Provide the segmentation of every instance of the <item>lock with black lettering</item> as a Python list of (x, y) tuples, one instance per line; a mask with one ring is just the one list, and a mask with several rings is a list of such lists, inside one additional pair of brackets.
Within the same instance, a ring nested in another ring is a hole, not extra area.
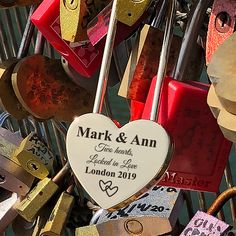
[(18, 214), (28, 221), (32, 221), (39, 215), (40, 211), (51, 198), (59, 189), (58, 183), (62, 184), (62, 182), (63, 178), (67, 175), (70, 169), (68, 162), (57, 174), (53, 179), (45, 178), (37, 183), (37, 184), (27, 195), (16, 207)]
[(14, 205), (18, 202), (20, 201), (19, 196), (15, 193), (9, 191), (2, 188), (0, 188), (0, 213), (1, 211), (0, 220), (0, 233), (1, 233), (6, 229), (8, 225), (12, 223), (12, 221), (16, 218), (17, 214), (17, 213), (14, 208)]
[(181, 236), (186, 235), (198, 235), (205, 235), (212, 234), (220, 236), (221, 235), (234, 235), (236, 231), (232, 230), (231, 232), (231, 226), (226, 223), (219, 220), (219, 219), (215, 218), (217, 214), (230, 199), (236, 196), (236, 188), (234, 187), (226, 190), (220, 194), (212, 204), (206, 213), (198, 211), (194, 217), (186, 227)]
[[(200, 1), (194, 3), (191, 10), (192, 14), (188, 23), (182, 45), (181, 44), (180, 55), (185, 55), (185, 57), (179, 57), (176, 67), (174, 78), (178, 79), (179, 81), (167, 77), (162, 88), (162, 95), (160, 103), (158, 120), (166, 129), (170, 134), (173, 139), (175, 147), (172, 161), (160, 184), (166, 186), (171, 186), (186, 189), (215, 192), (217, 191), (220, 183), (232, 144), (223, 137), (218, 126), (214, 120), (207, 104), (207, 96), (209, 85), (193, 81), (183, 82), (184, 77), (183, 72), (186, 67), (193, 43), (193, 39), (197, 40), (199, 29), (208, 5), (206, 1)], [(145, 105), (142, 117), (144, 119), (150, 116), (151, 106), (148, 102), (152, 102), (152, 98), (154, 91), (152, 88), (159, 77), (159, 71), (157, 79), (153, 80)], [(203, 158), (199, 159), (200, 155)]]
[[(145, 192), (158, 182), (170, 163), (172, 144), (167, 132), (159, 125), (154, 122), (152, 117), (149, 121), (135, 121), (127, 124), (119, 129), (111, 119), (101, 114), (107, 83), (116, 31), (117, 22), (116, 15), (117, 0), (113, 1), (109, 26), (99, 78), (94, 105), (93, 113), (83, 115), (76, 118), (69, 127), (66, 141), (68, 160), (75, 175), (90, 196), (103, 208), (112, 211), (119, 209), (127, 205)], [(168, 15), (168, 23), (165, 32), (169, 37), (170, 27), (174, 19), (175, 2), (170, 2), (170, 12)], [(158, 107), (158, 103), (156, 99), (153, 103), (154, 110)], [(143, 155), (147, 155), (148, 159), (143, 165)], [(163, 145), (156, 145), (158, 140)], [(78, 158), (78, 149), (80, 149), (81, 153)], [(156, 164), (152, 165), (154, 158)], [(142, 144), (138, 145), (139, 139)], [(155, 155), (159, 157), (156, 161)], [(125, 188), (129, 184), (129, 189)], [(158, 86), (156, 90), (160, 91)], [(149, 132), (150, 128), (153, 132)], [(159, 94), (156, 94), (157, 99)]]
[(19, 162), (24, 169), (31, 174), (36, 177), (40, 179), (43, 179), (49, 175), (49, 171), (52, 175), (54, 172), (53, 168), (53, 164), (54, 158), (52, 153), (49, 149), (38, 137), (35, 133), (32, 133), (26, 137), (21, 143), (20, 145), (15, 151), (13, 155)]
[(47, 236), (49, 235), (60, 236), (62, 235), (69, 217), (74, 204), (74, 198), (72, 194), (74, 189), (74, 184), (70, 185), (66, 191), (61, 194), (48, 219), (47, 222), (44, 227), (40, 232), (40, 236)]
[(25, 196), (29, 191), (33, 183), (34, 179), (34, 177), (28, 173), (21, 167), (20, 163), (16, 159), (12, 157), (12, 155), (22, 140), (19, 136), (3, 128), (0, 128), (0, 140), (1, 144), (0, 153), (0, 187), (4, 188), (10, 191), (15, 192), (20, 195)]
[(74, 117), (92, 110), (92, 104), (94, 95), (83, 88), (76, 85), (67, 79), (67, 76), (61, 65), (60, 60), (50, 59), (41, 55), (32, 55), (34, 56), (29, 56), (21, 60), (15, 67), (12, 76), (12, 82), (15, 93), (24, 108), (35, 117), (41, 119), (49, 119), (54, 117), (59, 120), (66, 121), (71, 121)]
[[(96, 224), (96, 225), (108, 223), (109, 225), (109, 221), (115, 221), (114, 225), (115, 227), (109, 235), (118, 235), (125, 236), (131, 234), (138, 234), (135, 230), (140, 229), (140, 234), (145, 235), (160, 235), (169, 233), (173, 231), (175, 227), (177, 220), (183, 205), (183, 195), (181, 189), (169, 188), (171, 187), (154, 186), (152, 189), (145, 193), (137, 200), (133, 202), (129, 205), (125, 207), (113, 212), (109, 212), (105, 210), (100, 210), (95, 213), (90, 223), (91, 224)], [(158, 223), (159, 227), (155, 227)], [(97, 228), (99, 229), (99, 225)]]

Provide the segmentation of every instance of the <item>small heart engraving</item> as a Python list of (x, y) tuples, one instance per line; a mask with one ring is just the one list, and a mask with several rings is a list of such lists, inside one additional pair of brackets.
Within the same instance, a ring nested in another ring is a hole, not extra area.
[(107, 195), (110, 197), (114, 196), (118, 191), (119, 188), (116, 186), (112, 188), (108, 188), (106, 191)]
[(102, 191), (107, 191), (107, 189), (111, 187), (112, 183), (112, 181), (109, 181), (105, 182), (102, 180), (100, 180), (99, 183), (99, 187), (100, 187)]

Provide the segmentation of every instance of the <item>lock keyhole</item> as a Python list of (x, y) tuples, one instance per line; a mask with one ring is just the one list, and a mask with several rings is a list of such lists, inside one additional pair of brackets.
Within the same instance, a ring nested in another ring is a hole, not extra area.
[(39, 169), (36, 164), (32, 163), (31, 164), (32, 169), (36, 171), (37, 170)]
[(77, 9), (79, 5), (79, 1), (77, 0), (64, 0), (64, 6), (65, 6), (67, 10), (73, 10)]
[(230, 27), (231, 19), (230, 20), (230, 15), (226, 12), (220, 12), (216, 17), (215, 23), (215, 27), (218, 32), (223, 33), (227, 33), (229, 31)]
[(0, 174), (0, 184), (3, 184), (6, 180), (5, 176)]

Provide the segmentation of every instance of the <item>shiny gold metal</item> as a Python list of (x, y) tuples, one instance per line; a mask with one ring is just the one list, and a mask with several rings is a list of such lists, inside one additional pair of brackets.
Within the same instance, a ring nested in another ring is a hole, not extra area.
[(19, 60), (15, 59), (11, 59), (6, 61), (0, 65), (0, 103), (2, 108), (8, 112), (14, 117), (17, 119), (22, 119), (27, 117), (29, 113), (25, 111), (18, 100), (16, 96), (12, 87), (11, 80), (11, 76), (13, 72), (15, 66)]
[(88, 226), (77, 228), (75, 232), (75, 236), (100, 236), (100, 235), (96, 227), (96, 225), (90, 225), (92, 226)]
[(31, 174), (37, 178), (42, 179), (43, 179), (48, 176), (49, 172), (49, 171), (53, 172), (53, 160), (54, 160), (51, 152), (50, 151), (43, 142), (41, 142), (35, 133), (32, 133), (29, 135), (22, 141), (20, 146), (15, 151), (13, 155), (19, 162), (24, 169)]
[(236, 35), (235, 33), (223, 42), (222, 46), (221, 44), (213, 55), (208, 67), (208, 73), (212, 81), (215, 86), (215, 91), (222, 105), (226, 111), (236, 115), (236, 92), (235, 94), (236, 88), (236, 66), (235, 68), (236, 62), (235, 56), (236, 50)]
[(36, 217), (39, 213), (39, 212), (42, 208), (48, 201), (57, 191), (59, 187), (52, 181), (48, 178), (44, 178), (46, 179), (41, 180), (36, 186), (26, 197), (26, 198), (21, 201), (16, 207), (17, 212), (25, 219), (28, 221), (32, 222)]
[(60, 236), (62, 235), (69, 217), (74, 204), (74, 197), (71, 195), (65, 192), (63, 192), (59, 198), (53, 210), (52, 211), (46, 224), (42, 230), (40, 234), (40, 236)]
[(68, 41), (73, 42), (81, 42), (86, 41), (88, 40), (87, 31), (87, 25), (111, 0), (96, 0), (92, 1), (80, 0), (60, 0), (60, 16), (61, 32), (62, 38)]
[(208, 94), (208, 98), (207, 101), (213, 114), (216, 119), (217, 117), (217, 122), (225, 138), (233, 142), (236, 142), (236, 115), (229, 113), (222, 105), (217, 95), (216, 94), (215, 89), (213, 85), (212, 84)]
[(26, 198), (21, 201), (16, 207), (17, 212), (25, 219), (28, 221), (32, 221), (39, 215), (40, 211), (44, 206), (58, 190), (59, 188), (58, 184), (62, 181), (64, 176), (67, 174), (70, 169), (68, 162), (53, 179), (46, 178), (40, 181), (35, 187), (26, 197)]
[(118, 0), (117, 5), (117, 20), (127, 25), (132, 26), (143, 14), (150, 4), (151, 2), (151, 0)]

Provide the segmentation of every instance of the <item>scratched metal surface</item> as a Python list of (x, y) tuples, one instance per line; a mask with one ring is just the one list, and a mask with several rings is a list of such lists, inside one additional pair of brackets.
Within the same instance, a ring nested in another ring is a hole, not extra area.
[[(30, 9), (24, 8), (13, 8), (9, 10), (0, 10), (0, 61), (3, 61), (10, 57), (17, 55), (17, 51), (19, 47), (28, 13)], [(30, 130), (34, 130), (42, 136), (57, 156), (64, 157), (66, 156), (65, 149), (65, 144), (63, 134), (58, 130), (56, 125), (51, 121), (42, 122), (40, 123), (33, 120), (33, 124), (27, 119), (21, 122), (17, 122), (14, 118), (10, 117), (7, 120), (6, 125), (10, 130), (15, 131), (20, 130), (22, 134), (26, 134), (30, 132)], [(194, 192), (186, 192), (186, 200), (180, 216), (179, 216), (181, 224), (186, 225), (190, 219), (197, 210), (201, 210), (205, 211), (216, 197), (217, 194)], [(116, 119), (122, 124), (128, 123), (129, 117), (129, 104), (125, 99), (117, 96), (119, 85), (118, 85), (108, 90), (108, 98), (111, 111), (107, 113), (111, 115)], [(229, 164), (226, 169), (219, 192), (222, 191), (228, 187), (233, 186), (236, 179), (236, 171), (230, 171), (236, 169), (235, 151), (235, 147), (233, 147)], [(225, 206), (218, 216), (219, 218), (224, 220), (229, 223), (235, 222), (235, 202), (232, 201)], [(44, 54), (53, 57), (58, 55), (52, 49), (48, 43), (45, 48)], [(35, 31), (31, 44), (30, 53), (33, 53), (36, 35)], [(10, 226), (5, 235), (13, 235)], [(206, 75), (203, 73), (201, 80), (206, 81)], [(119, 63), (118, 55), (115, 59), (118, 65)], [(117, 68), (118, 71), (121, 75), (122, 71)], [(70, 235), (70, 233), (66, 231), (65, 235)], [(126, 46), (130, 48), (130, 45)]]

